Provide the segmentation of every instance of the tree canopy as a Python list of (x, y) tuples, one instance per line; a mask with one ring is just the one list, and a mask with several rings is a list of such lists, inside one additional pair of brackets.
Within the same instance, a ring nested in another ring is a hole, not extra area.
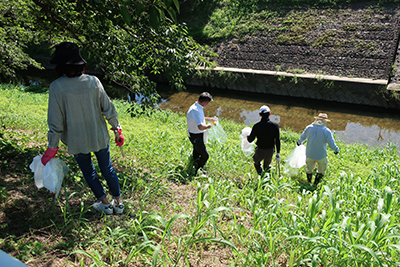
[(52, 51), (48, 49), (63, 41), (71, 41), (78, 44), (84, 57), (88, 62), (90, 68), (102, 71), (108, 79), (123, 86), (132, 92), (139, 93), (149, 96), (155, 92), (155, 85), (148, 78), (149, 74), (161, 74), (174, 88), (183, 89), (183, 79), (198, 65), (210, 66), (208, 58), (214, 55), (209, 49), (198, 44), (188, 33), (185, 23), (177, 23), (177, 14), (180, 10), (178, 0), (18, 0), (10, 2), (10, 0), (0, 0), (0, 78), (4, 81), (11, 78), (17, 69), (22, 69), (28, 66), (41, 67), (38, 59), (34, 60), (34, 55), (28, 54), (26, 48), (33, 45), (47, 49), (49, 57)]

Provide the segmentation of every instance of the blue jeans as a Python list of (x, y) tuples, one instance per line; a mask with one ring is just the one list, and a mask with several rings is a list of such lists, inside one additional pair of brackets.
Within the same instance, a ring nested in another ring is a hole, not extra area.
[[(91, 159), (91, 153), (85, 154), (80, 153), (75, 155), (74, 156), (80, 168), (87, 183), (98, 200), (102, 200), (107, 197), (104, 189), (99, 179), (96, 171)], [(109, 145), (106, 148), (94, 153), (97, 159), (101, 173), (106, 180), (107, 184), (114, 199), (117, 199), (121, 197), (119, 181), (117, 176), (113, 168), (111, 163)]]

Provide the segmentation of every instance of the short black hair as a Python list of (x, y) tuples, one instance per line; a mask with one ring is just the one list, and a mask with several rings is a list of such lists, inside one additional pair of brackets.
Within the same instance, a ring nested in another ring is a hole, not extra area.
[(270, 112), (264, 112), (262, 113), (258, 113), (263, 117), (269, 117), (270, 116)]
[(87, 64), (85, 63), (86, 64), (76, 65), (58, 64), (57, 64), (55, 69), (59, 77), (65, 75), (70, 78), (77, 77), (78, 77), (85, 73), (87, 68)]
[(199, 97), (198, 100), (198, 102), (209, 102), (213, 100), (211, 94), (207, 92), (202, 92)]

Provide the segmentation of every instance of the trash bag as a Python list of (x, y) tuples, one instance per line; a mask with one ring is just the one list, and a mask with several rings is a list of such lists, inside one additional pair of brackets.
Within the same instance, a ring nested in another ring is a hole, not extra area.
[(254, 148), (254, 142), (248, 142), (247, 137), (248, 136), (250, 135), (252, 129), (250, 127), (246, 127), (242, 129), (242, 132), (240, 136), (239, 137), (241, 140), (241, 148), (243, 152), (246, 156), (250, 156), (253, 154)]
[(287, 157), (285, 161), (284, 173), (288, 173), (290, 175), (295, 175), (297, 174), (299, 169), (305, 165), (306, 165), (306, 147), (303, 145), (299, 145), (301, 146), (298, 146), (293, 150), (291, 152)]
[(63, 180), (63, 179), (70, 169), (68, 167), (62, 160), (53, 158), (46, 164), (43, 179), (43, 184), (45, 188), (56, 194), (56, 198), (58, 196)]
[(220, 125), (217, 117), (213, 117), (218, 120), (214, 121), (216, 122), (213, 122), (213, 126), (209, 129), (206, 131), (205, 138), (208, 138), (208, 140), (213, 141), (224, 142), (227, 140), (227, 136), (221, 125)]
[(44, 166), (41, 161), (42, 155), (39, 155), (34, 158), (32, 163), (29, 166), (34, 173), (35, 183), (38, 188), (44, 187), (56, 194), (57, 198), (60, 191), (63, 179), (69, 170), (68, 166), (60, 159), (53, 158)]
[(42, 163), (41, 161), (42, 155), (35, 156), (32, 162), (29, 166), (29, 167), (34, 173), (34, 178), (35, 184), (37, 187), (39, 189), (43, 187), (43, 178), (45, 167)]

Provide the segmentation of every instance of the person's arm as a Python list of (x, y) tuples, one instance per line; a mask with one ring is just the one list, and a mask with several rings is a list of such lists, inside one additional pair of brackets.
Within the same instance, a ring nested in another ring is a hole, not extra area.
[(119, 115), (118, 114), (115, 107), (109, 98), (102, 85), (100, 81), (96, 78), (95, 79), (96, 85), (99, 89), (100, 95), (100, 100), (101, 110), (103, 115), (111, 126), (112, 126), (112, 128), (117, 130), (122, 129), (122, 128), (117, 117)]
[(115, 136), (115, 142), (117, 146), (121, 147), (124, 143), (124, 137), (122, 133), (122, 128), (119, 122), (118, 118), (118, 114), (115, 108), (115, 107), (109, 98), (102, 85), (100, 81), (96, 78), (96, 84), (100, 91), (100, 101), (103, 117), (104, 115), (108, 122), (112, 127), (111, 130), (112, 130)]
[(60, 141), (63, 128), (63, 115), (59, 104), (53, 90), (51, 88), (49, 91), (48, 118), (48, 128), (49, 126), (48, 135), (48, 146), (46, 150), (41, 159), (42, 164), (45, 165), (57, 154), (59, 141)]
[(250, 144), (251, 143), (255, 140), (256, 134), (256, 129), (255, 131), (256, 126), (253, 126), (253, 127), (249, 136), (247, 136), (247, 140)]
[(197, 125), (198, 129), (201, 130), (206, 130), (211, 128), (213, 126), (210, 124), (201, 124)]
[(327, 142), (329, 146), (334, 152), (335, 154), (339, 153), (339, 148), (336, 144), (334, 139), (333, 136), (332, 132), (328, 129), (327, 130)]
[(310, 127), (306, 127), (302, 134), (301, 135), (298, 141), (297, 140), (297, 144), (298, 146), (302, 144), (307, 138), (308, 128)]
[(47, 120), (49, 129), (48, 132), (48, 148), (51, 148), (56, 149), (58, 146), (60, 141), (64, 126), (64, 115), (61, 108), (61, 104), (59, 103), (57, 98), (53, 90), (50, 88), (49, 92), (48, 113)]
[(214, 122), (218, 120), (215, 118), (209, 117), (205, 117), (205, 120), (207, 121)]
[(279, 154), (280, 154), (281, 145), (280, 138), (280, 134), (279, 127), (278, 125), (277, 130), (275, 138), (276, 153)]
[(281, 144), (280, 139), (280, 135), (279, 126), (277, 126), (277, 132), (275, 138), (276, 154), (276, 159), (279, 163), (281, 159), (280, 152)]

